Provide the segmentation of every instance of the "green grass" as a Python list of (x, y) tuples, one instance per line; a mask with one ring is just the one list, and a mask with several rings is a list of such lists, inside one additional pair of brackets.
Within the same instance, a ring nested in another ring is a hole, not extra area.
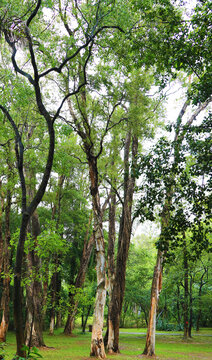
[[(157, 359), (164, 360), (212, 360), (212, 337), (201, 336), (201, 335), (208, 334), (212, 335), (212, 329), (200, 329), (200, 336), (196, 336), (186, 342), (182, 340), (182, 336), (156, 335), (156, 351)], [(81, 334), (79, 330), (75, 331), (74, 336), (70, 337), (63, 335), (62, 330), (57, 330), (53, 336), (49, 336), (46, 332), (44, 336), (47, 347), (39, 350), (42, 355), (44, 360), (89, 360), (89, 354), (91, 333), (86, 332), (86, 334)], [(145, 342), (145, 335), (139, 335), (138, 332), (145, 332), (147, 329), (121, 329), (120, 340), (120, 346), (121, 354), (115, 356), (107, 356), (109, 360), (133, 360), (141, 359), (141, 355), (143, 351)], [(11, 360), (15, 352), (15, 334), (10, 331), (7, 338), (6, 357), (7, 360)], [(134, 332), (134, 335), (128, 335), (127, 332)], [(170, 331), (169, 334), (173, 334)]]

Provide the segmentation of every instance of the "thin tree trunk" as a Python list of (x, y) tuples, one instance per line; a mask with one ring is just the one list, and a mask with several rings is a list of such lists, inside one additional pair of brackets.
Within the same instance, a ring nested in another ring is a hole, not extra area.
[(93, 305), (89, 305), (88, 310), (86, 314), (85, 319), (84, 319), (82, 314), (82, 332), (85, 333), (85, 330), (88, 318), (89, 317), (92, 306)]
[(132, 169), (136, 163), (136, 158), (138, 147), (138, 140), (136, 136), (131, 137), (131, 132), (128, 132), (125, 142), (124, 161), (125, 166), (124, 183), (124, 200), (121, 219), (120, 224), (118, 244), (118, 249), (116, 265), (116, 269), (115, 278), (112, 295), (111, 301), (110, 322), (109, 326), (110, 330), (108, 338), (108, 351), (111, 353), (119, 353), (119, 332), (120, 318), (122, 307), (125, 289), (126, 262), (127, 262), (131, 234), (132, 222), (131, 216), (132, 208), (133, 195), (134, 191), (135, 181), (133, 174), (130, 174), (129, 167), (129, 156), (131, 140), (132, 138)]
[[(53, 274), (50, 283), (51, 305), (50, 313), (50, 317), (49, 334), (53, 336), (55, 325), (56, 311), (56, 307), (59, 303), (61, 283), (60, 274), (58, 271), (59, 259), (59, 257), (56, 253), (53, 258), (55, 269), (56, 269)], [(61, 210), (62, 190), (65, 179), (65, 175), (61, 175), (58, 180), (58, 188), (54, 205), (52, 209), (52, 220), (56, 220), (56, 229), (58, 229), (60, 221)]]
[(112, 320), (112, 293), (114, 285), (115, 275), (115, 261), (114, 257), (115, 237), (115, 226), (116, 204), (116, 195), (111, 188), (112, 196), (111, 194), (111, 199), (109, 207), (109, 226), (108, 247), (108, 291), (109, 297), (108, 318), (108, 323), (106, 335), (104, 341), (107, 347), (109, 353), (111, 353), (111, 348), (112, 350), (114, 340), (114, 336)]
[(159, 297), (161, 289), (162, 289), (162, 274), (163, 266), (162, 268), (163, 260), (163, 255), (161, 251), (158, 251), (156, 266), (155, 267), (153, 277), (151, 293), (151, 300), (149, 316), (147, 335), (145, 348), (143, 354), (148, 356), (152, 356), (155, 355), (155, 341), (156, 321), (156, 317), (158, 302)]
[[(94, 239), (95, 241), (93, 234), (87, 242), (89, 233), (90, 225), (92, 218), (90, 217), (86, 234), (84, 241), (84, 244), (83, 251), (80, 263), (80, 267), (78, 273), (74, 286), (79, 289), (83, 286), (85, 279), (86, 273), (90, 259), (91, 254), (94, 246)], [(71, 335), (72, 333), (74, 322), (78, 307), (78, 301), (75, 300), (74, 295), (75, 294), (70, 294), (70, 305), (68, 317), (65, 327), (64, 332), (67, 335)]]
[(190, 338), (192, 337), (191, 334), (193, 323), (192, 317), (193, 315), (193, 307), (191, 306), (193, 306), (192, 302), (193, 304), (192, 293), (192, 288), (193, 282), (192, 275), (190, 275), (190, 283), (189, 300), (189, 323), (188, 334)]
[[(7, 196), (5, 210), (5, 232), (3, 248), (2, 255), (3, 270), (4, 274), (3, 281), (3, 288), (1, 302), (1, 311), (2, 315), (0, 327), (0, 342), (5, 342), (6, 340), (6, 336), (9, 324), (9, 314), (10, 292), (10, 252), (9, 248), (10, 244), (10, 222), (11, 200), (11, 192), (8, 188), (7, 192)], [(0, 234), (1, 237), (3, 235), (1, 234)], [(10, 178), (8, 178), (9, 182)]]
[(201, 277), (200, 282), (200, 284), (198, 296), (198, 313), (197, 318), (196, 331), (199, 331), (200, 327), (201, 313), (202, 315), (201, 304), (202, 288), (204, 286), (205, 282), (203, 282), (203, 279), (206, 273), (207, 273), (207, 269), (205, 268), (204, 267), (204, 272)]
[(189, 334), (188, 333), (188, 323), (189, 325), (188, 318), (188, 298), (189, 294), (188, 281), (188, 262), (187, 253), (186, 244), (184, 244), (183, 254), (184, 258), (184, 302), (183, 306), (184, 318), (184, 339), (187, 339)]
[(177, 286), (177, 316), (178, 324), (179, 326), (181, 322), (180, 307), (180, 288), (178, 284)]

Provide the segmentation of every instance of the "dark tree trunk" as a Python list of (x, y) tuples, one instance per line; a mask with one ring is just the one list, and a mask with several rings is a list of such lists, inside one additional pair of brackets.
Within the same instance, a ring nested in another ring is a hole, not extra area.
[[(104, 342), (107, 348), (109, 353), (111, 352), (111, 349), (113, 345), (113, 335), (112, 314), (112, 295), (115, 277), (115, 261), (114, 257), (115, 237), (115, 227), (116, 205), (116, 196), (112, 189), (111, 190), (111, 200), (109, 206), (109, 226), (108, 247), (108, 285), (109, 303), (108, 312), (107, 327), (107, 331), (104, 340)], [(110, 341), (110, 343), (107, 342)], [(111, 343), (112, 340), (112, 345)]]
[(88, 317), (89, 317), (92, 306), (93, 305), (89, 305), (85, 318), (84, 317), (82, 314), (82, 332), (85, 333), (85, 331), (87, 323)]
[(25, 357), (25, 352), (26, 351), (22, 350), (24, 343), (25, 345), (24, 336), (23, 325), (24, 325), (22, 309), (22, 289), (21, 285), (22, 273), (22, 267), (24, 252), (24, 245), (26, 237), (27, 230), (29, 219), (29, 214), (25, 213), (22, 216), (19, 240), (17, 248), (16, 256), (16, 260), (14, 274), (14, 320), (16, 332), (17, 350), (17, 354), (22, 357)]
[(26, 287), (26, 299), (27, 313), (25, 329), (25, 344), (30, 347), (34, 346), (38, 347), (45, 346), (43, 338), (43, 310), (42, 312), (43, 304), (43, 297), (42, 284), (39, 276), (40, 272), (40, 260), (36, 252), (37, 244), (37, 236), (41, 233), (38, 215), (35, 210), (31, 218), (30, 225), (30, 231), (33, 238), (34, 244), (34, 249), (29, 251), (27, 256), (27, 260), (28, 278), (31, 279), (30, 283)]
[(52, 335), (54, 334), (56, 312), (55, 307), (56, 309), (57, 291), (59, 278), (59, 274), (57, 270), (58, 264), (59, 264), (57, 255), (55, 255), (54, 264), (56, 270), (53, 274), (51, 279), (50, 288), (50, 296), (51, 302), (50, 315), (50, 319), (49, 334)]
[[(51, 300), (50, 319), (49, 334), (53, 336), (55, 325), (55, 320), (57, 315), (56, 310), (56, 308), (59, 304), (60, 295), (61, 283), (61, 278), (60, 274), (57, 269), (60, 262), (59, 256), (55, 253), (54, 260), (55, 271), (53, 274), (50, 283), (50, 292)], [(54, 205), (52, 209), (52, 220), (56, 220), (56, 229), (58, 229), (60, 221), (61, 210), (62, 190), (65, 179), (65, 175), (61, 175), (58, 180), (58, 188)]]
[(188, 312), (189, 308), (188, 303), (189, 292), (188, 275), (188, 262), (187, 253), (186, 244), (184, 244), (183, 254), (184, 258), (184, 302), (183, 306), (184, 320), (184, 339), (187, 339), (189, 334), (188, 333), (188, 327), (189, 329), (188, 323), (189, 325), (188, 318), (189, 320)]
[[(0, 308), (2, 315), (0, 327), (0, 342), (6, 342), (6, 336), (9, 324), (9, 314), (10, 292), (10, 252), (9, 248), (10, 244), (10, 222), (11, 200), (11, 192), (8, 188), (7, 193), (5, 212), (5, 234), (4, 238), (2, 251), (1, 255), (1, 259), (3, 268), (4, 276), (2, 281), (3, 285), (1, 301), (1, 306)], [(0, 228), (0, 242), (1, 240), (2, 234)]]
[(111, 301), (110, 322), (109, 326), (110, 330), (108, 333), (108, 351), (111, 353), (119, 353), (119, 332), (120, 318), (122, 307), (125, 289), (126, 262), (127, 262), (131, 234), (132, 222), (131, 216), (133, 196), (135, 183), (135, 179), (132, 173), (130, 175), (129, 164), (129, 156), (131, 140), (132, 138), (132, 169), (135, 164), (138, 146), (138, 141), (136, 136), (131, 137), (131, 133), (129, 132), (126, 137), (125, 143), (124, 162), (125, 166), (124, 183), (124, 200), (121, 219), (120, 224), (118, 244), (118, 249), (116, 265), (116, 270), (114, 284), (113, 288)]
[(193, 318), (192, 320), (193, 314), (193, 306), (192, 308), (193, 304), (192, 293), (192, 288), (193, 282), (192, 275), (190, 275), (190, 283), (189, 300), (189, 321), (188, 336), (191, 338), (192, 337), (191, 334), (193, 323)]
[(178, 284), (177, 287), (177, 317), (178, 325), (182, 324), (181, 323), (181, 319), (180, 308), (180, 288)]
[[(91, 254), (94, 246), (94, 236), (92, 235), (89, 240), (88, 242), (87, 240), (89, 235), (89, 231), (91, 219), (91, 216), (90, 218), (88, 226), (88, 227), (84, 241), (84, 244), (83, 251), (80, 263), (80, 267), (78, 273), (74, 286), (79, 289), (83, 286), (85, 279), (86, 273), (90, 259)], [(76, 301), (74, 297), (75, 297), (74, 294), (70, 294), (70, 305), (68, 317), (65, 327), (64, 332), (67, 335), (71, 335), (72, 333), (74, 322), (75, 316), (77, 312), (78, 305), (78, 301)]]
[(199, 331), (200, 327), (201, 316), (202, 312), (201, 307), (201, 303), (202, 289), (205, 283), (204, 281), (203, 283), (203, 279), (205, 275), (207, 272), (207, 268), (204, 268), (204, 271), (201, 277), (200, 281), (198, 297), (198, 311), (197, 318), (196, 331)]

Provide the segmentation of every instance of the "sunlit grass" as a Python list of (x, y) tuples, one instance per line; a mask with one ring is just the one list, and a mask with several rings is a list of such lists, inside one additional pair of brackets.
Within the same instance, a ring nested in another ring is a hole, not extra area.
[[(212, 335), (212, 329), (201, 329), (199, 333), (200, 336), (195, 336), (187, 341), (184, 341), (182, 331), (180, 336), (174, 336), (175, 332), (168, 332), (169, 335), (156, 335), (156, 351), (157, 359), (164, 360), (208, 360), (212, 359), (212, 337), (202, 336), (201, 335), (206, 334)], [(58, 329), (52, 337), (46, 332), (44, 336), (47, 347), (39, 350), (45, 360), (88, 360), (89, 359), (91, 333), (82, 334), (80, 330), (76, 329), (73, 336), (66, 336), (62, 333), (62, 329)], [(120, 329), (120, 344), (121, 354), (114, 356), (108, 356), (108, 360), (125, 360), (140, 359), (145, 345), (145, 336), (138, 333), (146, 333), (146, 329)], [(15, 352), (15, 333), (9, 332), (7, 340), (6, 354), (7, 352), (6, 360), (11, 360)], [(130, 335), (126, 332), (134, 332), (134, 335), (130, 334)]]

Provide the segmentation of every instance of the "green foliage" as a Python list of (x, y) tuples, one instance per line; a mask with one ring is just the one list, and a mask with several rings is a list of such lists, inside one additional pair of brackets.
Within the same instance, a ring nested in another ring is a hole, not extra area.
[(15, 360), (37, 360), (39, 358), (43, 358), (43, 357), (39, 352), (39, 350), (35, 347), (29, 348), (28, 346), (24, 345), (22, 349), (23, 350), (27, 353), (26, 357), (21, 357), (17, 355), (12, 359)]

